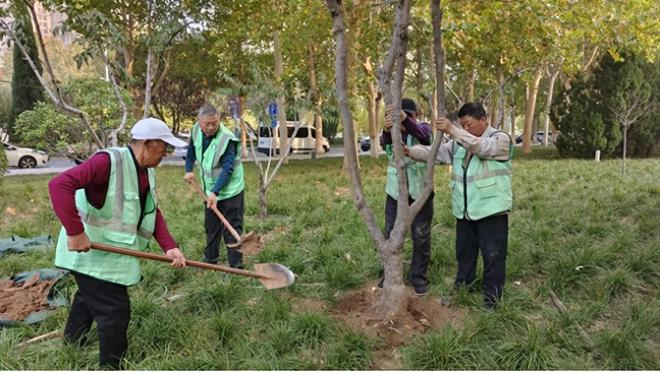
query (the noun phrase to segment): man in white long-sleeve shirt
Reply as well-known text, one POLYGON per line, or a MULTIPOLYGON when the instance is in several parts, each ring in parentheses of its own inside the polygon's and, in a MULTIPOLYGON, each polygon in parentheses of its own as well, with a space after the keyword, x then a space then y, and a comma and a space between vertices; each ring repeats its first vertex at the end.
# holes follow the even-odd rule
MULTIPOLYGON (((452 213, 457 218, 456 231, 456 254, 458 265, 455 286, 459 287, 472 284, 475 280, 478 253, 480 248, 484 264, 483 285, 485 307, 496 308, 501 297, 505 279, 508 232, 508 215, 512 205, 511 176, 511 159, 513 152, 511 137, 506 133, 490 127, 486 120, 486 113, 481 103, 467 103, 460 108, 458 115, 462 129, 454 126, 447 118, 439 118, 434 121, 435 128, 451 135, 452 140, 440 146, 436 159, 436 164, 452 164, 452 173, 450 185, 452 192, 452 213)), ((411 159, 425 162, 430 153, 430 146, 417 145, 404 150, 411 159)))

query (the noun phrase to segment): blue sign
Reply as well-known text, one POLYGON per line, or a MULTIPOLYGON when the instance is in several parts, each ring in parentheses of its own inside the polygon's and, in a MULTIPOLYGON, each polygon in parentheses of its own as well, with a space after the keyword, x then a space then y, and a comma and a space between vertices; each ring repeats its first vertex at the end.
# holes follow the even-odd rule
POLYGON ((277 126, 277 107, 276 103, 270 103, 268 107, 268 111, 271 121, 271 128, 276 128, 277 126))

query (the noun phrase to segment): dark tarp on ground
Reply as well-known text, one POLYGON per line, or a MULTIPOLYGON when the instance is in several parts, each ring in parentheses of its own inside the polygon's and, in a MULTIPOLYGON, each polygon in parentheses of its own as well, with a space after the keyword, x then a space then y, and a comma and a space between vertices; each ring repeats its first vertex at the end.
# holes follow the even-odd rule
POLYGON ((24 238, 14 235, 9 238, 0 238, 0 258, 6 253, 12 252, 17 253, 23 253, 29 251, 43 249, 47 249, 53 246, 53 241, 49 235, 32 238, 24 238))
MULTIPOLYGON (((46 280, 56 280, 48 295, 48 300, 49 306, 54 308, 67 305, 68 303, 66 297, 56 290, 57 282, 69 272, 67 270, 57 269, 40 269, 32 271, 24 272, 14 275, 11 279, 17 284, 24 282, 37 273, 40 273, 39 282, 46 280)), ((38 323, 47 317, 53 310, 45 310, 30 314, 24 321, 17 321, 4 319, 0 319, 0 327, 6 327, 19 325, 20 323, 31 324, 38 323)))

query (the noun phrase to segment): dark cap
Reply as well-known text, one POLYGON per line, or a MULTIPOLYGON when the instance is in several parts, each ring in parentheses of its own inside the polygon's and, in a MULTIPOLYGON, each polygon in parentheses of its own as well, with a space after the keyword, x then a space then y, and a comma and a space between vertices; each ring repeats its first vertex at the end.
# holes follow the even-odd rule
POLYGON ((402 110, 407 113, 414 114, 418 112, 417 107, 415 101, 409 98, 404 98, 402 99, 401 108, 402 110))

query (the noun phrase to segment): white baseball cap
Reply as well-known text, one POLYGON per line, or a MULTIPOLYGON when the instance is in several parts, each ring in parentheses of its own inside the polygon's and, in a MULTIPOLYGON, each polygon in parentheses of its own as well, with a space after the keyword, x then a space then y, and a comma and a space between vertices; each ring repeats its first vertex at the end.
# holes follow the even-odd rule
POLYGON ((132 139, 141 140, 161 140, 175 147, 185 147, 187 143, 175 137, 167 126, 165 122, 155 118, 145 118, 138 121, 131 130, 132 139))

